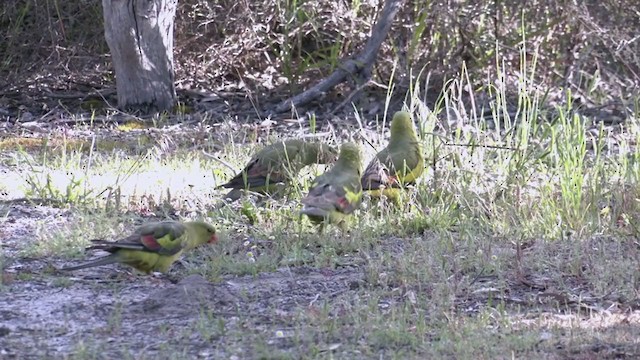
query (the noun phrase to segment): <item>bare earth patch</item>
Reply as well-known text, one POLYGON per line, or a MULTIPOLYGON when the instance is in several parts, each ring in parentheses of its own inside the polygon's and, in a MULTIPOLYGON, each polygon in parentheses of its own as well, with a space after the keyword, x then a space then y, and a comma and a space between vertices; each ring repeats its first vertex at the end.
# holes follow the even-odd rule
MULTIPOLYGON (((529 287, 514 278, 504 281, 495 276, 476 276, 462 289, 451 294, 452 308, 444 313, 430 301, 436 301, 439 286, 455 287, 464 281, 452 278, 449 284, 382 284, 366 265, 319 269, 304 266, 285 268, 252 276, 225 276, 213 284, 199 275, 187 275, 177 270, 168 277, 137 276, 108 267, 89 269, 69 277, 51 270, 51 262, 43 259, 13 258, 17 241, 29 241, 36 231, 33 222, 45 219, 69 220, 64 211, 44 206, 29 207, 23 204, 12 204, 4 230, 5 271, 0 304, 0 353, 3 359, 46 358, 126 358, 145 359, 200 358, 362 358, 397 356, 415 358, 426 356, 472 358, 481 354, 493 358, 527 357, 591 359, 600 358, 633 358, 640 355, 640 312, 610 301, 572 298, 573 294, 558 294, 537 289, 531 278, 529 287)), ((399 239, 391 239, 382 247, 401 256, 405 246, 399 239)))
MULTIPOLYGON (((355 268, 325 271, 303 267, 281 270, 256 276, 228 277, 214 285, 198 275, 185 276, 175 284, 165 277, 125 275, 113 277, 114 269, 109 267, 89 270, 67 279, 65 275, 48 274, 41 269, 49 266, 42 261, 20 261, 12 262, 5 270, 5 279, 9 280, 2 290, 4 296, 0 298, 0 340, 2 358, 61 358, 73 355, 80 357, 100 354, 98 358, 118 358, 124 356, 139 358, 166 358, 168 348, 171 354, 181 354, 187 357, 217 358, 235 356, 242 358, 257 356, 272 346, 284 353, 299 354, 299 343, 292 340, 293 330, 299 325, 296 319, 319 302, 331 302, 348 295, 362 283, 363 272, 355 268)), ((25 219, 24 215, 42 214, 35 211, 11 212, 9 216, 25 219)), ((28 235, 30 229, 17 230, 14 226, 13 235, 28 235)))
POLYGON ((130 355, 156 359, 168 347, 173 353, 210 358, 228 357, 234 355, 243 358, 261 349, 252 349, 252 339, 257 337, 267 345, 273 345, 280 351, 296 353, 300 350, 291 340, 291 329, 296 326, 295 318, 315 301, 330 300, 332 294, 343 294, 352 280, 362 276, 357 271, 341 271, 330 276, 306 269, 297 269, 291 272, 285 270, 252 278, 244 277, 213 285, 197 275, 188 276, 175 284, 156 278, 118 281, 91 279, 83 280, 75 279, 65 287, 52 286, 48 281, 19 282, 11 286, 10 296, 0 303, 3 332, 3 356, 16 358, 35 357, 56 358, 84 352, 101 352, 106 359, 130 355))
POLYGON ((540 2, 539 6, 523 7, 521 2, 452 1, 401 7, 367 81, 349 81, 325 92, 307 107, 266 116, 281 101, 310 88, 336 70, 342 71, 366 45, 380 11, 378 2, 241 2, 181 0, 176 21, 175 56, 179 103, 171 114, 129 114, 118 110, 114 77, 102 27, 95 24, 102 15, 101 1, 45 2, 54 6, 31 6, 37 2, 3 1, 0 23, 0 84, 0 359, 607 359, 640 358, 640 152, 638 2, 540 2), (321 236, 298 216, 299 201, 319 167, 300 174, 297 188, 282 199, 220 206, 222 190, 214 188, 239 170, 258 147, 282 137, 310 137, 336 145, 348 139, 359 143, 368 160, 387 143, 386 115, 405 106, 412 114, 428 167, 404 203, 392 209, 366 202, 357 213, 349 234, 331 230, 321 236), (112 239, 145 220, 204 218, 229 231, 218 245, 189 253, 165 276, 139 276, 113 265, 64 274, 56 269, 85 258, 82 249, 93 235, 112 239))

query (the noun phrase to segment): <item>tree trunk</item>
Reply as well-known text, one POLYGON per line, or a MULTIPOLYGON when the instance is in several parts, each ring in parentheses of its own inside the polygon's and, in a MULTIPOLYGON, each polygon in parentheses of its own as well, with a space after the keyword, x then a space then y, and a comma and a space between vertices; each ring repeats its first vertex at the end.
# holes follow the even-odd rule
POLYGON ((176 102, 176 94, 174 82, 173 53, 173 37, 174 21, 178 0, 102 0, 104 15, 105 37, 111 52, 117 87, 118 107, 124 109, 138 109, 147 111, 160 111, 172 109, 176 102))

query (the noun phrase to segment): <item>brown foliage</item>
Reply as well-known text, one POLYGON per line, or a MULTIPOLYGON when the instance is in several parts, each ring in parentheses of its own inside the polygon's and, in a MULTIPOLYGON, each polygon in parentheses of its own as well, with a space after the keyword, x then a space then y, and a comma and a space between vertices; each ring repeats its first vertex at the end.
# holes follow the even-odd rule
MULTIPOLYGON (((530 1, 446 0, 437 2, 415 0, 407 1, 397 17, 389 39, 383 44, 373 79, 386 84, 396 61, 399 65, 396 82, 407 86, 410 68, 415 75, 422 68, 431 72, 436 82, 456 75, 464 62, 477 83, 496 80, 496 48, 510 75, 519 71, 524 27, 528 62, 532 62, 537 52, 536 81, 545 86, 567 86, 594 103, 629 97, 637 92, 640 81, 640 40, 638 36, 640 4, 634 0, 583 1, 579 6, 568 0, 542 0, 530 1)), ((341 62, 357 53, 365 43, 379 10, 380 2, 368 1, 355 8, 354 2, 326 0, 299 1, 295 6, 285 1, 266 2, 185 0, 180 1, 175 30, 176 42, 175 53, 178 87, 220 90, 249 89, 258 93, 285 96, 301 91, 333 71, 341 62)), ((69 81, 89 83, 96 88, 112 84, 109 56, 103 37, 101 2, 85 0, 60 1, 8 0, 0 5, 0 33, 5 40, 0 42, 0 80, 0 90, 34 84, 64 88, 75 87, 69 81)))

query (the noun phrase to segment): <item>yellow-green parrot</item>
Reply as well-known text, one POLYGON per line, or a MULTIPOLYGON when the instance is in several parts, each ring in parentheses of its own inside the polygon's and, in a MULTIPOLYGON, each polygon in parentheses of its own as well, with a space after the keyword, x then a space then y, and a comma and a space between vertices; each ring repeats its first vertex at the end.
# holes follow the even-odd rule
POLYGON ((331 223, 344 226, 344 221, 357 209, 360 204, 362 193, 361 181, 360 181, 362 165, 361 152, 358 146, 352 143, 346 143, 341 146, 339 158, 330 170, 319 176, 314 180, 308 194, 302 201, 303 207, 300 214, 307 215, 312 222, 320 225, 320 232, 326 223, 331 223))
POLYGON ((145 224, 136 229, 132 235, 114 242, 102 240, 90 240, 94 244, 86 250, 104 250, 112 254, 91 262, 71 267, 62 268, 61 270, 69 271, 115 263, 122 263, 147 273, 153 271, 165 273, 182 254, 184 250, 189 250, 206 243, 213 243, 217 241, 215 227, 203 222, 191 222, 165 221, 145 224))
POLYGON ((235 201, 242 196, 242 191, 247 190, 264 194, 272 194, 290 183, 298 174, 301 169, 312 164, 326 164, 335 161, 337 154, 336 149, 326 144, 318 142, 309 142, 298 139, 290 139, 272 144, 264 148, 254 155, 244 169, 228 182, 218 187, 230 188, 232 189, 225 197, 231 201, 235 201))
POLYGON ((398 199, 398 189, 415 182, 424 171, 424 160, 418 138, 412 122, 411 115, 407 112, 401 111, 395 113, 390 125, 391 132, 389 144, 373 158, 366 168, 361 180, 363 189, 368 192, 374 197, 379 197, 381 193, 391 199, 398 199))

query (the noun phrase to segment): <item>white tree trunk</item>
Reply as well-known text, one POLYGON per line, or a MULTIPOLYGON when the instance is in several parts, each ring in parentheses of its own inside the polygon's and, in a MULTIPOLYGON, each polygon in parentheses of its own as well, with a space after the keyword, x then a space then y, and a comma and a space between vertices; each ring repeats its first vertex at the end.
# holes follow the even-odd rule
POLYGON ((117 87, 118 104, 119 108, 138 109, 149 111, 160 111, 172 109, 176 102, 173 61, 173 37, 174 21, 178 0, 102 0, 104 15, 105 37, 111 52, 117 87))

